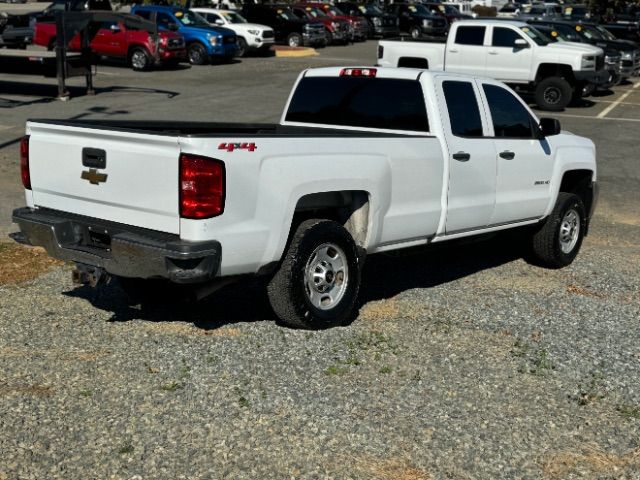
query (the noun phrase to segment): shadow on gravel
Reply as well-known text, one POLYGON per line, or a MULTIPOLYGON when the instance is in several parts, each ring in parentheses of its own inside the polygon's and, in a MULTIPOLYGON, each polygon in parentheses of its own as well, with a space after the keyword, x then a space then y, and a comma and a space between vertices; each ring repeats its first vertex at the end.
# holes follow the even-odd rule
MULTIPOLYGON (((428 248, 403 250, 390 254, 373 255, 367 258, 362 276, 361 304, 392 297, 408 289, 435 287, 521 258, 527 253, 522 246, 528 244, 522 237, 523 233, 514 231, 472 242, 461 241, 436 244, 428 248)), ((222 288, 206 299, 196 302, 184 302, 178 290, 170 289, 160 282, 147 293, 147 299, 134 307, 117 280, 97 288, 83 286, 63 293, 68 296, 87 300, 96 308, 113 313, 109 321, 122 322, 134 320, 144 320, 158 322, 189 322, 204 330, 213 330, 225 325, 277 319, 269 305, 266 290, 267 279, 261 278, 240 281, 222 288)))

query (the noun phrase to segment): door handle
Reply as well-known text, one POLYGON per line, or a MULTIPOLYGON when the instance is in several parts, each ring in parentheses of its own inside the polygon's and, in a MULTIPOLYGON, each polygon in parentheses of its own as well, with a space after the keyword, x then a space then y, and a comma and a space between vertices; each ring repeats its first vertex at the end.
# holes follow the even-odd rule
POLYGON ((458 161, 460 161, 465 162, 470 160, 470 154, 465 152, 457 152, 452 155, 452 158, 458 161))
POLYGON ((458 49, 450 49, 449 52, 452 53, 457 53, 458 51, 458 49))
POLYGON ((500 157, 507 160, 511 160, 515 158, 515 153, 510 151, 502 151, 504 152, 500 152, 499 155, 500 157))
POLYGON ((491 55, 497 55, 498 53, 497 51, 491 50, 487 52, 491 55))

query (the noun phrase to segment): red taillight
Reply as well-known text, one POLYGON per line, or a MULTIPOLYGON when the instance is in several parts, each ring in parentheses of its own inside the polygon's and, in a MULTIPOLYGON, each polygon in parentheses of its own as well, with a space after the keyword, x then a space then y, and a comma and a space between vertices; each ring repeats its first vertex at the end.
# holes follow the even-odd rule
POLYGON ((29 166, 29 135, 22 137, 20 144, 20 156, 21 176, 23 185, 25 189, 31 189, 30 173, 29 166))
POLYGON ((340 71, 340 76, 353 76, 372 77, 376 77, 377 70, 372 68, 345 68, 340 71))
POLYGON ((200 219, 213 217, 222 214, 224 210, 225 191, 225 175, 224 162, 205 157, 187 154, 181 154, 180 159, 180 214, 182 218, 200 219))

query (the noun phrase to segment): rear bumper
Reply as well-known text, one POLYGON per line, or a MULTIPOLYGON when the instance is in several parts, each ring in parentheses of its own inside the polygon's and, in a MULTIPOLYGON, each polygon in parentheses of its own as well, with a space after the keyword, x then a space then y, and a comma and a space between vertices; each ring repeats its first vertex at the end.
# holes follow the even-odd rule
POLYGON ((17 223, 30 244, 43 247, 52 257, 65 261, 71 261, 101 268, 113 275, 136 278, 165 278, 176 283, 200 283, 214 278, 219 271, 221 259, 221 245, 218 241, 198 242, 185 242, 175 235, 154 231, 46 209, 21 208, 13 211, 13 221, 17 223))

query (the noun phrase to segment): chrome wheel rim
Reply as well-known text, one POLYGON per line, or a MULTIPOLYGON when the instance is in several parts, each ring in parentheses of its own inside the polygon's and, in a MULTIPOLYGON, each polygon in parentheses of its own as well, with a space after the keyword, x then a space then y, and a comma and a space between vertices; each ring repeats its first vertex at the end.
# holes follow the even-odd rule
POLYGON ((189 54, 190 62, 196 64, 198 64, 202 63, 203 56, 201 50, 198 46, 196 46, 189 49, 189 54))
POLYGON ((580 230, 580 217, 577 211, 573 209, 570 209, 563 218, 560 224, 559 240, 561 249, 563 253, 568 254, 572 252, 578 241, 580 230))
POLYGON ((413 38, 419 38, 420 36, 420 30, 417 29, 413 29, 411 32, 412 39, 413 38))
POLYGON ((555 87, 547 87, 544 91, 543 96, 546 103, 551 104, 557 104, 560 100, 561 96, 561 92, 559 88, 555 87))
POLYGON ((146 65, 146 56, 144 52, 138 50, 134 52, 133 52, 131 61, 134 68, 139 69, 144 69, 146 65))
POLYGON ((294 36, 289 39, 289 46, 292 47, 298 47, 300 43, 300 41, 298 37, 296 36, 294 36))
POLYGON ((304 286, 308 299, 313 306, 321 310, 329 310, 335 307, 344 297, 349 281, 347 258, 343 250, 333 243, 324 243, 315 249, 307 262, 304 273, 304 286))

